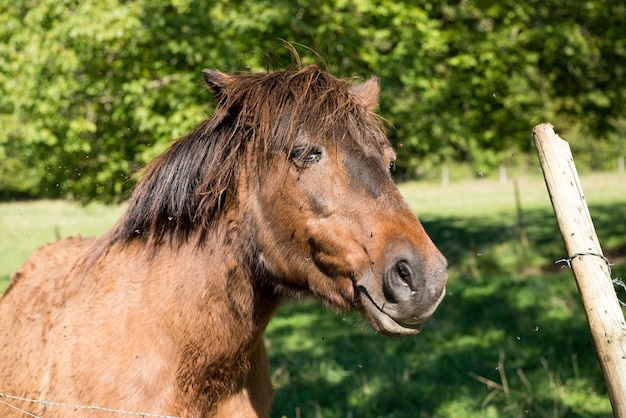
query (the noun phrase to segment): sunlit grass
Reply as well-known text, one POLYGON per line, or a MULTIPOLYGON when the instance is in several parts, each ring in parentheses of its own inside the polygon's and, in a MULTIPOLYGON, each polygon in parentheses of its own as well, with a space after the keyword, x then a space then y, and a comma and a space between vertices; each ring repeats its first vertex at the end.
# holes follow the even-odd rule
POLYGON ((35 250, 49 242, 62 238, 75 235, 90 236, 99 235, 111 227, 122 211, 122 206, 107 206, 94 204, 86 206, 60 201, 36 201, 32 202, 16 202, 0 204, 0 292, 6 285, 10 274, 18 268, 35 250))
MULTIPOLYGON (((460 217, 489 216, 503 212, 513 216, 517 207, 515 193, 516 184, 518 189, 521 209, 535 209, 552 208, 543 178, 540 173, 530 173, 526 175, 508 178, 506 182, 502 183, 498 179, 478 178, 450 183, 444 186, 438 183, 408 182, 399 185, 400 190, 414 210, 422 217, 460 217)), ((589 173, 581 178, 581 184, 584 191, 586 200, 589 205, 600 204, 617 200, 626 201, 626 175, 617 173, 589 173)))

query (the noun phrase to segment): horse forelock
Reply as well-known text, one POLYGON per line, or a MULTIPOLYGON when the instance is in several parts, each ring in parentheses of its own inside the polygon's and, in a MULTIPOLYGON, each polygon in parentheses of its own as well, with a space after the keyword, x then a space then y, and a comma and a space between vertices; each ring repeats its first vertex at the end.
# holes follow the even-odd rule
POLYGON ((197 230, 206 231, 213 227, 230 203, 237 200, 237 187, 242 165, 246 165, 247 172, 263 174, 276 154, 283 153, 286 157, 294 146, 301 146, 304 138, 323 137, 327 140, 348 138, 363 147, 373 146, 366 141, 386 141, 380 120, 350 93, 350 80, 336 78, 314 66, 306 66, 299 69, 265 74, 248 74, 231 77, 219 96, 219 102, 213 116, 198 125, 189 135, 179 139, 165 152, 144 168, 143 175, 130 198, 127 210, 112 234, 112 242, 129 242, 136 239, 153 239, 158 243, 168 240, 172 243, 186 242, 197 230))

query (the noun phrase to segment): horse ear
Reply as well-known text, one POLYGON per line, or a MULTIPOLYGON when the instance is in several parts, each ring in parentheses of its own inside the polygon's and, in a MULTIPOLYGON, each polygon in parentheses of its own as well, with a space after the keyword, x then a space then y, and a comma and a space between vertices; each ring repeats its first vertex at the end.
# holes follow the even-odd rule
POLYGON ((234 77, 224 73, 217 71, 206 69, 205 68, 202 72, 206 84, 209 90, 213 93, 215 97, 220 101, 223 96, 223 90, 233 81, 234 77))
POLYGON ((379 101, 380 86, 379 85, 379 77, 373 77, 360 84, 351 87, 350 90, 354 95, 360 98, 367 108, 368 110, 372 110, 378 105, 379 101))

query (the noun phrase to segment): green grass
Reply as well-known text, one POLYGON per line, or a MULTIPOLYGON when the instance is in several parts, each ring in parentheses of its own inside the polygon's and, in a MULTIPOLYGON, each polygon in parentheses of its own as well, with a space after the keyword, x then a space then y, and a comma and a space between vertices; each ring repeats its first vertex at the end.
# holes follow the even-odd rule
MULTIPOLYGON (((496 179, 482 178, 452 183, 446 186, 435 183, 408 182, 401 184, 399 188, 407 200, 419 215, 424 218, 441 217, 478 217, 504 213, 508 215, 515 215, 516 206, 514 183, 518 185, 521 206, 525 209, 551 209, 550 202, 543 178, 540 173, 530 173, 501 183, 496 179)), ((586 199, 590 205, 597 205, 626 200, 626 176, 613 173, 591 173, 581 177, 581 184, 585 193, 586 199)))
MULTIPOLYGON (((409 183, 401 185, 402 192, 419 214, 426 229, 450 261, 448 296, 418 337, 396 340, 375 335, 359 314, 334 314, 312 300, 296 301, 284 305, 267 329, 268 349, 277 391, 272 416, 297 417, 595 417, 611 417, 610 406, 573 276, 569 270, 555 264, 565 253, 543 179, 536 174, 517 179, 521 207, 516 204, 514 184, 484 179, 451 184, 445 187, 437 184, 409 183)), ((626 177, 613 174, 590 174, 581 179, 603 249, 613 263, 613 277, 624 277, 626 245, 626 177)), ((618 295, 626 302, 626 293, 618 295)))
POLYGON ((10 275, 25 261, 28 256, 40 247, 59 238, 76 235, 89 236, 101 234, 111 227, 122 211, 122 206, 113 207, 94 204, 86 206, 59 201, 36 201, 34 202, 24 202, 4 203, 0 204, 0 292, 7 286, 10 275))
MULTIPOLYGON (((405 339, 390 339, 374 334, 366 320, 356 313, 334 313, 312 299, 294 300, 285 304, 267 328, 267 343, 276 394, 272 417, 421 417, 610 417, 611 410, 572 273, 553 262, 566 255, 543 181, 537 173, 518 178, 521 208, 516 205, 513 181, 504 184, 488 179, 452 183, 445 187, 430 183, 409 183, 401 185, 402 192, 417 211, 425 227, 450 262, 448 296, 419 336, 405 339)), ((5 278, 34 249, 55 237, 76 234, 90 235, 102 232, 112 224, 122 209, 98 206, 82 207, 58 202, 0 204, 1 245, 0 250, 0 278, 5 278)), ((615 174, 588 174, 581 179, 603 250, 613 263, 613 276, 623 278, 626 271, 626 177, 615 174)), ((625 291, 617 295, 626 302, 625 291)))
POLYGON ((610 408, 573 282, 567 273, 550 277, 553 283, 540 276, 514 278, 484 277, 485 283, 453 283, 447 299, 419 337, 395 340, 374 335, 358 315, 332 315, 312 301, 287 304, 270 324, 267 335, 271 363, 277 392, 272 416, 303 417, 499 417, 537 416, 556 417, 567 416, 610 417, 610 408))

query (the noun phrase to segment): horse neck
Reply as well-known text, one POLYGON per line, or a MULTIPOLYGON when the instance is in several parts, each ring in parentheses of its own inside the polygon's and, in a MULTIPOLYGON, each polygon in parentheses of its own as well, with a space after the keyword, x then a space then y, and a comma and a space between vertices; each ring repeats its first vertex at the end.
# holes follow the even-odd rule
POLYGON ((174 329, 183 330, 181 352, 177 373, 177 378, 181 388, 186 388, 181 396, 182 403, 197 404, 200 411, 212 411, 216 401, 239 389, 250 369, 250 356, 271 317, 281 301, 281 297, 271 289, 263 273, 254 268, 251 251, 237 246, 237 231, 224 229, 208 236, 204 245, 200 247, 190 244, 180 248, 175 263, 169 263, 166 271, 173 269, 168 276, 174 276, 181 267, 185 275, 180 275, 174 292, 178 294, 177 298, 184 306, 182 316, 177 319, 174 329))
POLYGON ((263 272, 255 268, 250 250, 241 247, 236 236, 239 232, 224 227, 203 235, 202 245, 198 245, 198 234, 185 243, 173 246, 167 242, 156 245, 150 240, 135 240, 125 244, 114 244, 94 265, 109 269, 99 274, 102 280, 112 277, 122 277, 135 288, 140 287, 142 300, 158 301, 159 308, 155 312, 163 329, 160 335, 168 338, 176 348, 176 379, 182 392, 179 402, 183 404, 206 404, 199 409, 211 410, 212 406, 208 400, 217 400, 236 390, 250 369, 249 356, 283 297, 273 290, 263 272))
POLYGON ((250 251, 239 244, 235 238, 237 230, 219 230, 206 234, 202 239, 202 244, 198 244, 197 236, 191 237, 188 242, 173 247, 166 243, 154 248, 149 241, 143 250, 150 273, 146 279, 158 287, 166 287, 164 294, 169 294, 172 299, 170 303, 180 315, 175 324, 177 329, 184 331, 187 335, 200 337, 206 340, 205 345, 213 345, 215 337, 218 337, 219 345, 224 347, 226 341, 232 341, 233 345, 245 345, 253 343, 263 331, 281 300, 281 296, 269 286, 264 273, 255 268, 253 257, 247 255, 250 251))

